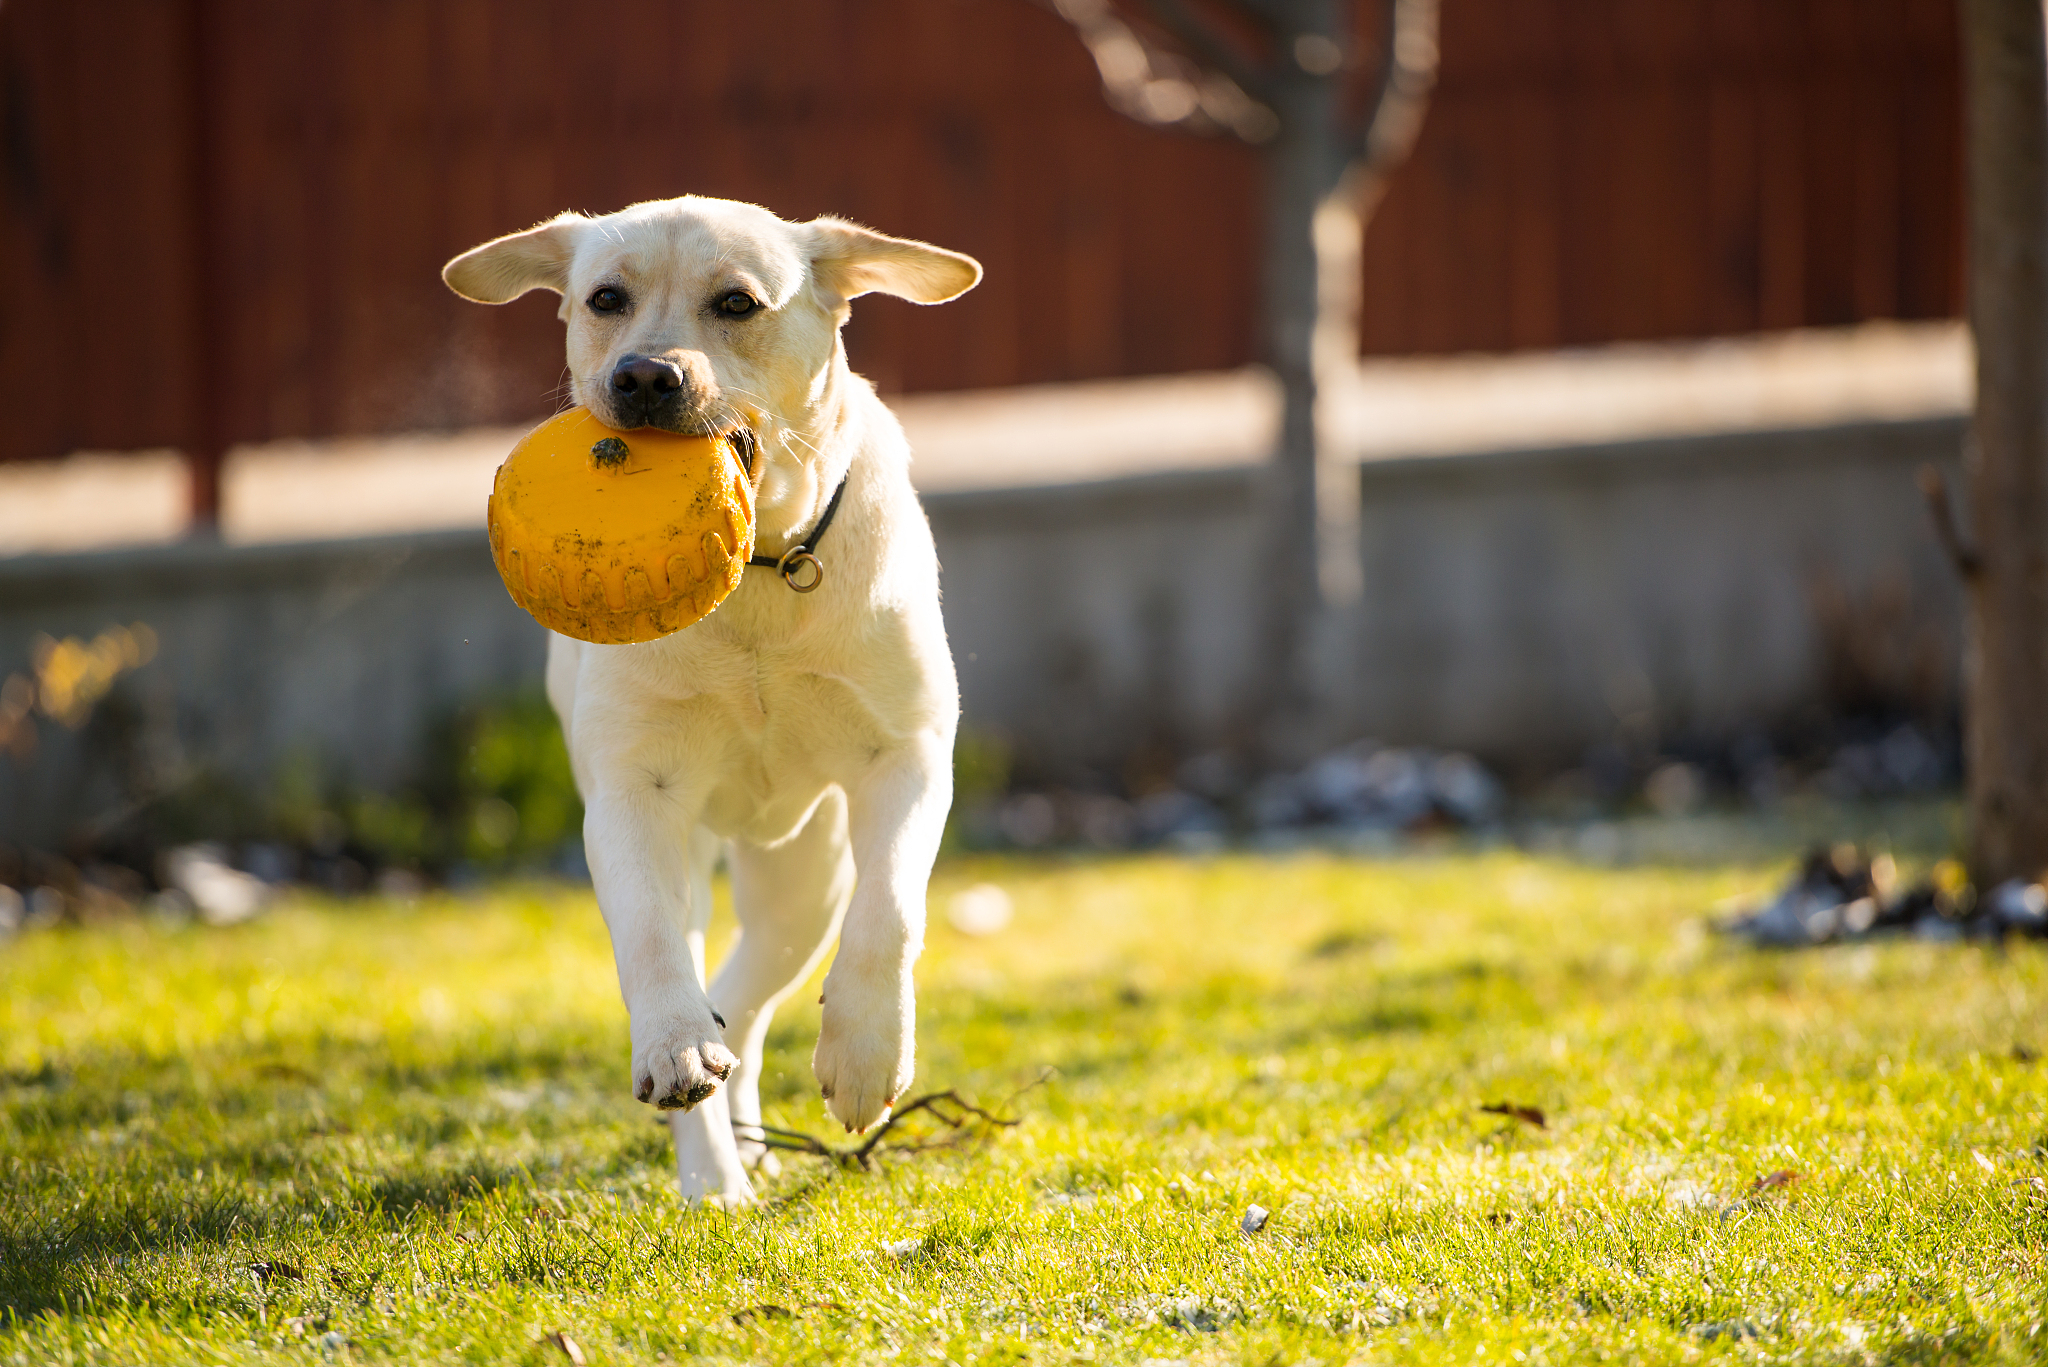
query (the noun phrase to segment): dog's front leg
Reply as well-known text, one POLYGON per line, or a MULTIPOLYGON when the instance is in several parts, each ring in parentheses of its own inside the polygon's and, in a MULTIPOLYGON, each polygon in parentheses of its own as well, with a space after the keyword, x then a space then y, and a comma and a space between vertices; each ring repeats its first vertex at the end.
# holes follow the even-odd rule
POLYGON ((881 1120, 912 1078, 915 1059, 913 966, 922 946, 927 888, 951 798, 950 735, 928 735, 882 755, 847 789, 849 836, 858 881, 843 925, 838 953, 824 983, 823 1020, 812 1066, 831 1115, 852 1131, 865 1130, 881 1120))
POLYGON ((683 783, 655 778, 637 766, 621 765, 617 773, 599 775, 586 806, 585 845, 597 898, 610 933, 622 993, 631 1019, 633 1094, 666 1110, 689 1109, 711 1096, 738 1061, 726 1047, 690 944, 689 929, 708 919, 709 908, 691 905, 701 894, 690 874, 690 837, 698 813, 683 783))

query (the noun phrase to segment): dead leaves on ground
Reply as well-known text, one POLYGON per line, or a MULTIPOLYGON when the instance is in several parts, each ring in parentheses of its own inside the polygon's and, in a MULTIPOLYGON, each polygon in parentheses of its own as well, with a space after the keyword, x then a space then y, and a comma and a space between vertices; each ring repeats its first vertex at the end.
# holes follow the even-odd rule
POLYGON ((554 1329, 542 1335, 542 1342, 557 1349, 573 1367, 586 1367, 587 1360, 580 1346, 561 1329, 554 1329))
POLYGON ((1761 1209, 1777 1198, 1788 1198, 1795 1188, 1808 1180, 1808 1175, 1801 1171, 1787 1168, 1775 1170, 1755 1178, 1743 1192, 1720 1206, 1719 1215, 1723 1221, 1761 1209))
POLYGON ((1482 1105, 1478 1108, 1480 1112, 1508 1117, 1538 1129, 1548 1130, 1547 1118, 1544 1112, 1538 1108, 1504 1101, 1482 1105))

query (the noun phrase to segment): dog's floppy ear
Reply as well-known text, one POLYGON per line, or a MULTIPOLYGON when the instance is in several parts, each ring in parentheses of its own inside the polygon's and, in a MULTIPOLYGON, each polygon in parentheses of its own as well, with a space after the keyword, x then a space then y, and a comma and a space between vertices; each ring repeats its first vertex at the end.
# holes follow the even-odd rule
POLYGON ((441 273, 445 283, 456 293, 475 302, 498 304, 506 303, 534 289, 543 288, 560 293, 565 292, 577 230, 587 221, 582 215, 568 211, 524 232, 507 235, 467 251, 448 262, 441 273))
POLYGON ((811 265, 817 278, 847 300, 872 291, 886 293, 920 304, 940 304, 961 295, 979 282, 983 269, 974 258, 921 242, 887 236, 837 218, 825 217, 806 225, 811 236, 811 265))

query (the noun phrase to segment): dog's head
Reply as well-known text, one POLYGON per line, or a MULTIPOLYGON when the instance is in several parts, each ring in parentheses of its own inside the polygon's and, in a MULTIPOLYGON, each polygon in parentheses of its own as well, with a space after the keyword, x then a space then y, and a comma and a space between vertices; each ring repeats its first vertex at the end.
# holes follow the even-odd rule
POLYGON ((501 304, 539 287, 560 293, 573 398, 609 425, 707 436, 743 427, 796 428, 825 394, 837 355, 837 334, 853 297, 876 290, 924 304, 945 302, 977 284, 982 270, 972 258, 926 244, 893 238, 832 218, 792 224, 755 205, 693 196, 645 203, 599 218, 570 213, 470 250, 446 264, 442 277, 455 292, 473 301, 501 304))

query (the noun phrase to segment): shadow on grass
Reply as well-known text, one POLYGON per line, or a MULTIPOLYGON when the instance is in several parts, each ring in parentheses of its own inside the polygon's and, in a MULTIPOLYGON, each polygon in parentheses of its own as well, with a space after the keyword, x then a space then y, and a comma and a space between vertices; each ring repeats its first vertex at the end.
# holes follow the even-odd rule
POLYGON ((546 1040, 510 1045, 495 1030, 422 1038, 357 1040, 318 1035, 291 1041, 266 1041, 244 1048, 217 1046, 161 1057, 133 1049, 93 1048, 45 1062, 37 1071, 0 1078, 0 1108, 17 1126, 29 1132, 121 1125, 150 1110, 161 1116, 200 1111, 217 1121, 326 1108, 355 1091, 403 1101, 410 1097, 473 1098, 492 1088, 539 1085, 576 1087, 593 1078, 610 1078, 619 1072, 625 1041, 577 1041, 572 1047, 546 1040))
POLYGON ((582 1050, 543 1046, 528 1053, 502 1047, 472 1049, 464 1037, 404 1041, 399 1063, 387 1042, 315 1038, 287 1048, 270 1041, 246 1050, 216 1049, 165 1059, 128 1051, 85 1051, 10 1080, 0 1095, 0 1121, 21 1143, 24 1160, 0 1195, 0 1314, 28 1315, 112 1300, 246 1309, 230 1281, 208 1291, 121 1269, 138 1257, 193 1254, 202 1265, 215 1264, 223 1250, 275 1242, 289 1248, 365 1221, 395 1224, 416 1212, 444 1214, 502 1188, 532 1185, 527 1165, 538 1133, 617 1132, 604 1106, 584 1092, 562 1089, 587 1062, 582 1050), (507 1083, 545 1100, 498 1101, 507 1083))
MULTIPOLYGON (((1114 974, 1058 982, 1035 998, 979 998, 959 989, 941 989, 925 997, 925 1032, 938 1038, 934 1053, 955 1036, 980 1044, 983 1053, 999 1052, 1011 1038, 1031 1037, 1039 1060, 1054 1064, 1071 1083, 1141 1068, 1169 1047, 1189 1056, 1206 1053, 1241 1060, 1272 1054, 1287 1055, 1339 1040, 1384 1036, 1421 1036, 1460 1031, 1484 1021, 1518 1026, 1543 1017, 1542 976, 1523 965, 1472 958, 1421 968, 1394 968, 1356 961, 1347 938, 1340 953, 1305 953, 1301 969, 1278 983, 1227 972, 1168 988, 1138 988, 1114 974)), ((808 1087, 772 1078, 776 1100, 796 1100, 808 1087)))
MULTIPOLYGON (((61 1213, 37 1212, 18 1196, 0 1208, 0 1311, 22 1316, 81 1307, 96 1300, 100 1278, 133 1257, 155 1254, 188 1254, 240 1243, 255 1245, 269 1239, 301 1239, 314 1230, 324 1234, 361 1217, 397 1219, 422 1211, 441 1215, 502 1188, 530 1184, 530 1173, 521 1165, 472 1161, 433 1172, 395 1174, 351 1185, 340 1202, 314 1191, 298 1199, 260 1208, 235 1192, 217 1192, 190 1201, 163 1194, 128 1197, 103 1191, 61 1213)), ((188 1306, 197 1303, 190 1293, 156 1296, 128 1281, 116 1294, 125 1305, 163 1299, 188 1306)))
POLYGON ((1324 985, 1304 992, 1275 1009, 1265 1046, 1283 1054, 1335 1039, 1436 1034, 1465 1030, 1484 1020, 1519 1025, 1542 1016, 1542 1006, 1522 969, 1474 960, 1445 967, 1414 971, 1373 971, 1358 976, 1355 987, 1324 985))

